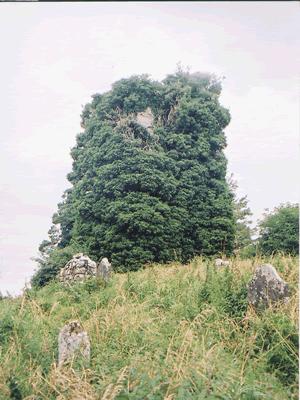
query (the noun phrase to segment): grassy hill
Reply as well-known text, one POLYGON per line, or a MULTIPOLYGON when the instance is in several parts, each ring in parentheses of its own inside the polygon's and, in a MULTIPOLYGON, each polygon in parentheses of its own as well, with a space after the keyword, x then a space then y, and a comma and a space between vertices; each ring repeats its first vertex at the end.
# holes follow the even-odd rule
POLYGON ((52 400, 140 399, 182 399, 243 399, 247 400, 262 399, 297 399, 298 351, 298 311, 297 307, 298 259, 286 257, 276 257, 264 260, 272 263, 291 287, 292 295, 289 303, 258 314, 246 304, 247 284, 257 264, 263 263, 261 259, 245 260, 233 260, 230 268, 216 269, 211 261, 197 258, 189 265, 150 266, 138 272, 123 274, 115 274, 107 285, 100 281, 92 280, 66 288, 55 282, 40 290, 29 290, 24 295, 14 299, 7 298, 0 301, 0 399, 52 400), (71 319, 79 319, 91 338, 91 363, 87 366, 79 363, 62 369, 57 368, 57 339, 60 328, 71 319))

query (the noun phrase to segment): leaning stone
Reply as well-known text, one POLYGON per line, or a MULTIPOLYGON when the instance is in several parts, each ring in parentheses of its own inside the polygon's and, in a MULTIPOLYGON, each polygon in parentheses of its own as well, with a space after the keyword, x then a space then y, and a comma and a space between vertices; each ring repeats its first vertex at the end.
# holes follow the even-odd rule
POLYGON ((103 278, 103 279, 106 283, 110 278, 112 271, 112 267, 111 262, 110 264, 108 260, 105 256, 97 266, 97 276, 103 278))
POLYGON ((60 330, 58 338, 58 366, 61 366, 66 363, 70 362, 74 359, 78 357, 82 357, 85 361, 89 362, 90 358, 90 342, 87 333, 83 329, 79 321, 74 320, 67 324, 60 330))
POLYGON ((289 297, 289 290, 288 285, 279 275, 274 267, 270 264, 264 264, 258 267, 257 267, 253 278, 248 285, 248 302, 256 308, 264 308, 268 307, 271 303, 275 303, 279 301, 287 302, 289 297))

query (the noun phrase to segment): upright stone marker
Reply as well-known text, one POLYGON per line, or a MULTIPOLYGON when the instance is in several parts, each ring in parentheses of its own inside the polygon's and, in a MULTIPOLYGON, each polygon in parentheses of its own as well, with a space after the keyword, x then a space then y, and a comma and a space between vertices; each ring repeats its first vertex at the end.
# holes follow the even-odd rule
POLYGON ((112 267, 107 258, 103 258, 97 266, 97 276, 101 277, 105 282, 108 282, 109 278, 110 279, 112 271, 112 267))
POLYGON ((58 366, 61 366, 66 363, 78 357, 82 357, 85 361, 89 362, 90 358, 90 342, 87 333, 83 329, 79 321, 74 320, 65 325, 60 331, 58 339, 58 366))
POLYGON ((257 267, 253 279, 249 282, 248 289, 248 302, 256 308, 265 308, 271 304, 276 302, 281 301, 287 302, 289 295, 289 289, 287 284, 279 275, 274 267, 270 264, 264 264, 257 267))

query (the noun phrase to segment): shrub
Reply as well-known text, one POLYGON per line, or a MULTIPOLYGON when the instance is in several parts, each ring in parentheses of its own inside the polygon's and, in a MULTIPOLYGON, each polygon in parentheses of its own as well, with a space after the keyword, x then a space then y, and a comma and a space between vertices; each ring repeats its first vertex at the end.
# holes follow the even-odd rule
POLYGON ((291 204, 283 204, 276 208, 272 212, 265 214, 264 218, 259 225, 260 230, 259 247, 263 254, 271 254, 275 252, 281 252, 294 255, 299 254, 299 208, 298 204, 291 204))
POLYGON ((75 246, 68 246, 64 248, 57 248, 53 249, 47 258, 43 260, 39 260, 39 268, 31 279, 31 283, 33 287, 42 287, 49 283, 51 280, 55 279, 58 273, 74 255, 77 252, 75 246))
POLYGON ((298 330, 285 315, 279 314, 278 315, 268 312, 262 317, 262 321, 254 328, 258 330, 254 349, 254 354, 259 358, 263 357, 267 365, 267 371, 275 374, 284 385, 288 385, 295 384, 298 374, 298 363, 299 345, 298 343, 299 339, 298 330))
POLYGON ((214 266, 208 266, 206 280, 199 293, 199 304, 206 302, 213 305, 221 312, 227 314, 230 318, 234 318, 239 320, 243 318, 247 310, 248 303, 247 300, 247 282, 244 280, 237 282, 235 273, 229 268, 225 268, 221 270, 216 269, 214 266))

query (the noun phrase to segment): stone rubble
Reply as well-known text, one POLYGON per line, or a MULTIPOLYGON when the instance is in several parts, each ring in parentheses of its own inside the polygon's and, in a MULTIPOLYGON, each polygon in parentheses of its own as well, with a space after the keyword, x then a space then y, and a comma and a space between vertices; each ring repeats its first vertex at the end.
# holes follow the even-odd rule
POLYGON ((59 273, 58 278, 60 282, 69 283, 77 281, 82 281, 87 278, 94 276, 96 276, 96 272, 97 268, 96 262, 92 261, 88 256, 83 255, 83 253, 80 253, 73 256, 73 257, 59 273))

